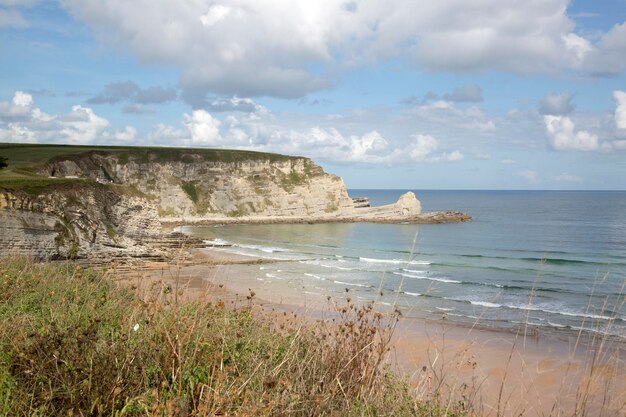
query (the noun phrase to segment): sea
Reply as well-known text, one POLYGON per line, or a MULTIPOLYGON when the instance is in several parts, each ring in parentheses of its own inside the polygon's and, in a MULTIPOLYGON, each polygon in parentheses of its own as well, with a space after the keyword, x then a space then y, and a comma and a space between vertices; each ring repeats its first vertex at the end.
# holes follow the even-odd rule
MULTIPOLYGON (((458 210, 469 213, 474 219, 466 223, 421 225, 352 223, 343 224, 248 225, 199 226, 185 228, 187 232, 205 239, 208 250, 276 260, 281 262, 250 266, 249 272, 260 281, 270 282, 303 294, 340 296, 348 289, 357 300, 400 309, 405 316, 506 330, 532 328, 555 332, 580 332, 600 334, 626 340, 626 191, 484 191, 412 190, 421 202, 423 211, 458 210)), ((372 206, 393 203, 405 190, 348 190, 351 197, 369 197, 372 206)))

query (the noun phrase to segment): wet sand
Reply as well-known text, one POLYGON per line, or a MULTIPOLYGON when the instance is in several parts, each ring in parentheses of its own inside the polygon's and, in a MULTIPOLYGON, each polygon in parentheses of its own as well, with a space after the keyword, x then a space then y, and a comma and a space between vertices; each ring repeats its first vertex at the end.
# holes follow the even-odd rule
MULTIPOLYGON (((447 322, 443 316, 441 321, 428 321, 403 317, 398 323, 394 334, 391 364, 399 372, 407 375, 415 392, 422 398, 432 398, 438 394, 442 401, 468 401, 481 416, 601 415, 626 416, 626 356, 623 345, 585 335, 564 337, 536 333, 530 328, 526 334, 490 330, 477 326, 460 326, 447 322)), ((118 270, 121 283, 135 287, 144 296, 157 293, 164 285, 181 298, 221 301, 235 305, 249 305, 258 313, 279 316, 289 313, 311 323, 333 316, 332 303, 342 303, 341 297, 334 296, 329 302, 325 294, 307 294, 278 282, 255 278, 249 269, 273 261, 206 250, 195 250, 191 260, 179 263, 148 262, 118 270)), ((382 311, 389 311, 390 306, 376 305, 382 311)))

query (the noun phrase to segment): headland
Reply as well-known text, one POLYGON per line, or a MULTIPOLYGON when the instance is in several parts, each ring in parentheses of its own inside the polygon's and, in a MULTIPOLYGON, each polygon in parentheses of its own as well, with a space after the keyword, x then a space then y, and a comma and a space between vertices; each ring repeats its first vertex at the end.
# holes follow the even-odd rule
POLYGON ((326 172, 311 160, 303 157, 234 150, 128 147, 94 147, 53 145, 0 144, 0 154, 7 157, 9 166, 0 172, 0 245, 3 254, 23 255, 43 259, 104 259, 130 257, 164 259, 180 239, 179 235, 165 232, 161 225, 194 224, 244 224, 365 222, 390 223, 439 223, 468 221, 472 217, 462 212, 422 212, 420 202, 412 192, 402 195, 396 203, 378 207, 370 207, 367 198, 351 198, 342 179, 326 172))

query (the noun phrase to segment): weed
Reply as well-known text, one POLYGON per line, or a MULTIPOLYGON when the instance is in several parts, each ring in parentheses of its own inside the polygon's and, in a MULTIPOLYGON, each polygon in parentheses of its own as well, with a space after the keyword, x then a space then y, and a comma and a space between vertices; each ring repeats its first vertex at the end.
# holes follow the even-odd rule
POLYGON ((335 307, 338 324, 329 321, 310 328, 296 325, 279 326, 276 322, 252 316, 249 306, 229 311, 222 303, 178 302, 178 285, 167 293, 161 289, 144 299, 115 285, 106 272, 82 268, 70 263, 38 264, 19 258, 1 260, 0 284, 4 290, 0 296, 0 411, 7 415, 45 415, 56 416, 79 415, 166 415, 331 416, 454 415, 433 411, 432 407, 414 400, 406 383, 394 375, 384 364, 390 338, 397 319, 394 314, 386 316, 375 312, 370 305, 359 307, 349 302, 335 307))

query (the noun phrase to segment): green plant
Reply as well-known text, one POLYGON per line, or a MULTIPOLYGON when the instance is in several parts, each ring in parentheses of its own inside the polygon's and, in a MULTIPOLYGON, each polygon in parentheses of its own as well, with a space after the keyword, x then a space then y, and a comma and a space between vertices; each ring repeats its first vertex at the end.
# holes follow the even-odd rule
POLYGON ((173 207, 163 208, 159 207, 158 209, 158 213, 160 217, 172 217, 176 215, 175 209, 173 207))
POLYGON ((199 200, 198 190, 197 187, 196 182, 192 181, 193 182, 183 182, 181 186, 183 190, 194 204, 197 204, 199 200))
POLYGON ((4 168, 8 167, 8 163, 7 162, 8 158, 3 156, 0 156, 0 170, 2 170, 4 168))
MULTIPOLYGON (((3 289, 0 299, 0 411, 7 415, 39 415, 56 416, 79 415, 106 416, 143 415, 368 416, 397 415, 437 416, 454 415, 442 412, 422 413, 423 405, 413 399, 406 383, 389 371, 383 363, 397 316, 377 314, 369 305, 359 307, 349 301, 332 307, 340 322, 304 328, 297 321, 256 318, 248 307, 229 310, 223 302, 179 302, 179 285, 156 285, 140 299, 134 292, 116 286, 106 271, 82 268, 72 263, 38 264, 18 257, 0 262, 0 284, 3 289)), ((256 295, 250 291, 249 301, 256 295)))
POLYGON ((241 217, 246 215, 249 213, 247 208, 246 205, 240 204, 239 203, 236 210, 232 210, 227 213, 228 218, 229 217, 241 217))

